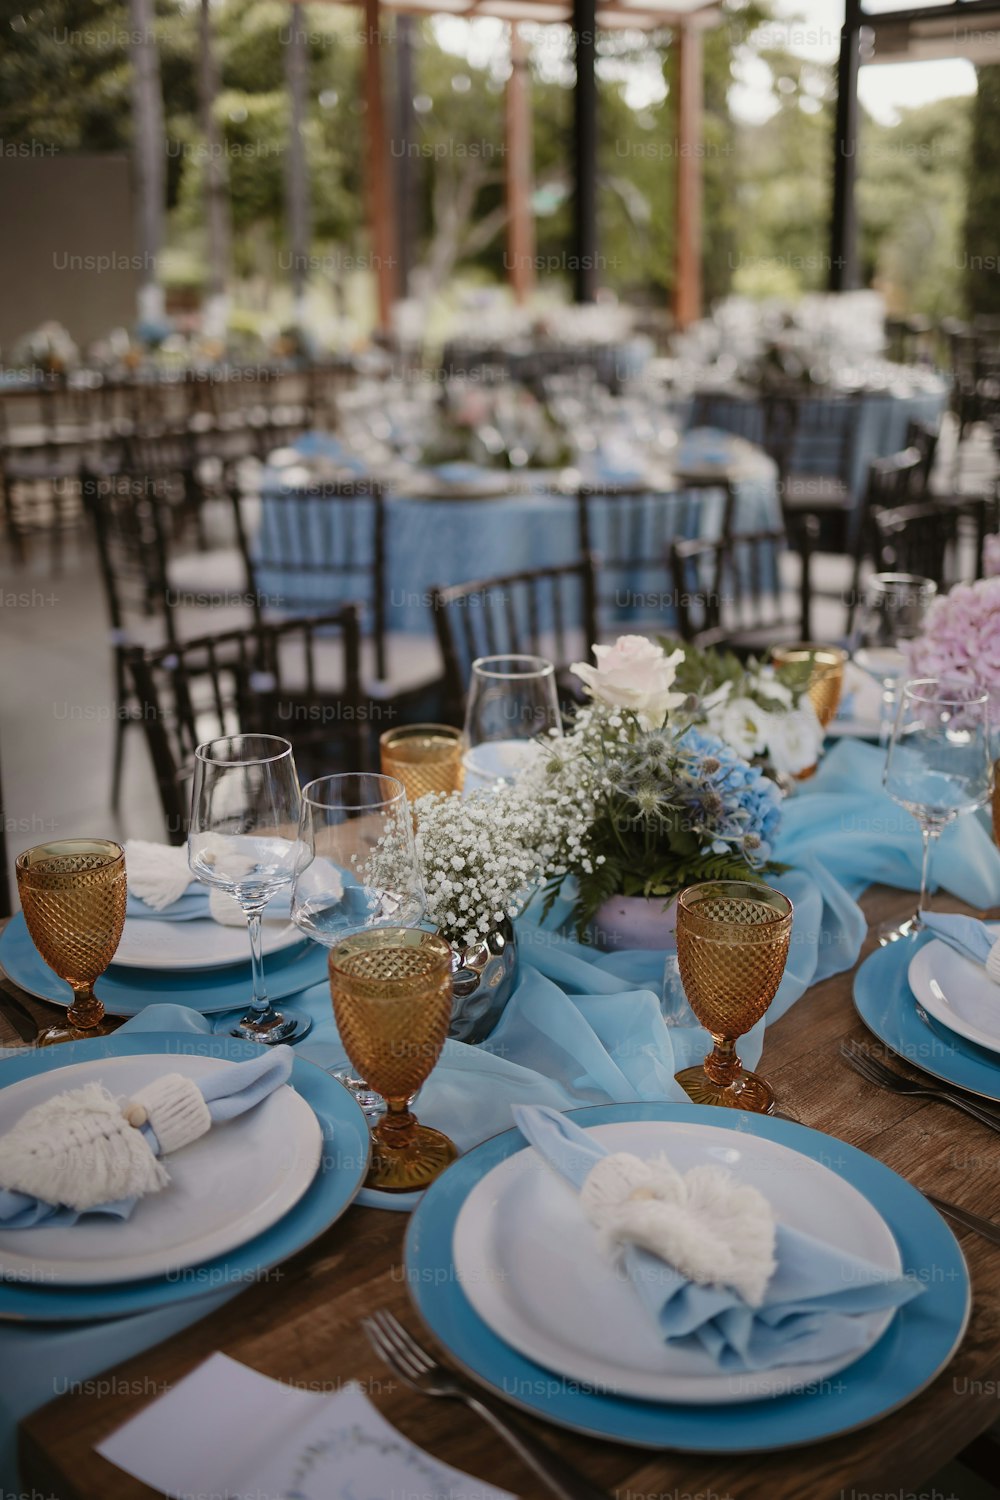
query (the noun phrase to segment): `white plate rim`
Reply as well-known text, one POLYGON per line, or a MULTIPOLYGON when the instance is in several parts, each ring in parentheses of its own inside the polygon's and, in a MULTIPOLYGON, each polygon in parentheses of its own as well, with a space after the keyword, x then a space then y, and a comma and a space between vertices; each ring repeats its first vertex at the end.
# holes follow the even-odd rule
MULTIPOLYGON (((961 1016, 951 1006, 944 992, 930 970, 934 952, 946 952, 974 967, 974 961, 950 949, 942 939, 935 937, 920 947, 911 957, 907 972, 908 983, 917 1002, 948 1030, 1000 1056, 1000 1031, 992 1036, 961 1016)), ((995 930, 995 935, 1000 936, 1000 924, 986 924, 995 930)), ((1000 1008, 1000 986, 997 993, 1000 1008)))
MULTIPOLYGON (((525 1171, 532 1152, 530 1147, 504 1159, 480 1179, 470 1191, 456 1219, 451 1250, 456 1273, 473 1310, 493 1332, 523 1356, 566 1379, 632 1399, 687 1405, 739 1404, 784 1394, 829 1379, 867 1354, 887 1330, 897 1310, 891 1308, 872 1315, 874 1333, 860 1348, 826 1361, 778 1366, 755 1372, 721 1372, 710 1377, 637 1372, 635 1382, 626 1385, 609 1378, 608 1367, 602 1367, 598 1356, 577 1360, 577 1350, 559 1350, 555 1364, 552 1349, 536 1328, 511 1318, 510 1309, 500 1300, 497 1306, 491 1297, 497 1279, 482 1275, 477 1253, 489 1234, 488 1201, 499 1196, 507 1178, 512 1180, 525 1171)), ((886 1267, 901 1275, 903 1266, 895 1236, 875 1207, 859 1190, 821 1163, 777 1142, 746 1134, 738 1137, 741 1148, 764 1146, 793 1156, 811 1173, 833 1181, 846 1199, 852 1199, 865 1219, 881 1227, 887 1259, 886 1267)), ((696 1136, 708 1131, 726 1145, 733 1145, 733 1132, 718 1126, 663 1121, 651 1122, 623 1121, 588 1127, 598 1133, 620 1133, 643 1124, 696 1136)))
MULTIPOLYGON (((21 1253, 0 1245, 0 1277, 15 1282, 41 1282, 54 1286, 83 1286, 142 1280, 185 1270, 233 1250, 268 1229, 294 1207, 309 1188, 317 1172, 323 1152, 323 1131, 312 1107, 286 1082, 268 1098, 283 1094, 291 1106, 301 1134, 298 1157, 266 1205, 258 1205, 255 1218, 221 1226, 198 1243, 197 1254, 178 1260, 176 1247, 168 1255, 161 1249, 100 1263, 52 1259, 21 1253)), ((27 1089, 43 1078, 59 1082, 52 1095, 83 1082, 82 1074, 117 1070, 119 1064, 154 1063, 163 1074, 165 1054, 144 1053, 77 1063, 7 1085, 8 1090, 27 1089)), ((173 1071, 182 1071, 193 1062, 192 1076, 240 1065, 233 1061, 194 1054, 180 1054, 170 1062, 173 1071)), ((0 1229, 0 1236, 15 1236, 25 1231, 0 1229)), ((283 1134, 279 1141, 287 1150, 288 1138, 283 1134)), ((141 1201, 132 1217, 141 1212, 141 1201)))
MULTIPOLYGON (((181 945, 185 934, 190 938, 191 928, 200 928, 204 934, 210 928, 239 937, 242 952, 219 958, 189 958, 182 953, 175 957, 140 955, 120 957, 121 947, 116 953, 108 967, 164 972, 219 969, 236 966, 249 960, 249 941, 245 929, 215 922, 211 917, 196 918, 183 922, 165 922, 143 917, 126 917, 125 931, 148 927, 162 933, 171 932, 171 940, 181 945)), ((266 957, 285 950, 302 940, 304 934, 286 918, 266 917, 262 921, 262 955, 266 957)))

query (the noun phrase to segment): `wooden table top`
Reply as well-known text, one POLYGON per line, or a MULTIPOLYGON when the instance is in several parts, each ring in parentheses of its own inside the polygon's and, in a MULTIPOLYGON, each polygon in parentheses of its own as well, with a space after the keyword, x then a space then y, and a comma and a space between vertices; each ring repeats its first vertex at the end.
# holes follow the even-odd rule
MULTIPOLYGON (((389 1421, 440 1459, 529 1500, 542 1500, 546 1492, 480 1421, 456 1403, 424 1398, 401 1386, 371 1352, 358 1323, 364 1313, 388 1306, 416 1331, 420 1326, 408 1303, 400 1256, 407 1215, 354 1207, 312 1246, 203 1321, 119 1367, 110 1394, 71 1393, 36 1411, 20 1425, 21 1488, 66 1500, 135 1500, 155 1493, 98 1456, 92 1446, 148 1402, 148 1391, 168 1388, 217 1349, 274 1378, 319 1390, 357 1380, 389 1421)), ((678 1500, 685 1494, 719 1500, 810 1500, 885 1492, 911 1493, 1000 1416, 1000 1250, 974 1234, 958 1231, 972 1276, 973 1313, 964 1342, 952 1362, 931 1386, 899 1412, 852 1435, 774 1454, 717 1458, 641 1450, 579 1437, 525 1417, 528 1424, 599 1484, 626 1500, 678 1500)), ((842 974, 814 987, 769 1031, 761 1071, 777 1086, 781 1104, 803 1122, 861 1148, 925 1189, 1000 1221, 1000 1137, 948 1105, 879 1092, 847 1069, 836 1054, 843 1037, 869 1037, 852 1009, 852 974, 842 974)), ((912 910, 913 896, 873 887, 862 902, 871 923, 912 910)), ((0 1043, 17 1041, 0 1014, 0 1043)), ((52 1008, 28 1001, 39 1017, 51 1018, 52 1008)), ((941 908, 963 909, 944 897, 941 908)))

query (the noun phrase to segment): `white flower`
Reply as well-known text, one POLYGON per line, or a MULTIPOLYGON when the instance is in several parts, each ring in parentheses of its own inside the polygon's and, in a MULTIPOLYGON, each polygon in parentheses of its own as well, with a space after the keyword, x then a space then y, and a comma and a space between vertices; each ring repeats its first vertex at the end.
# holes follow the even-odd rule
POLYGON ((772 717, 749 697, 737 697, 725 703, 708 717, 709 726, 720 738, 747 760, 762 753, 769 742, 772 717))
POLYGON ((767 752, 775 771, 780 774, 795 775, 815 765, 818 760, 823 738, 823 731, 809 698, 804 698, 798 708, 788 713, 769 715, 767 752))
POLYGON ((671 691, 678 665, 683 659, 683 650, 678 650, 667 656, 660 646, 642 636, 626 635, 618 638, 614 645, 595 645, 592 649, 597 663, 596 667, 583 663, 574 663, 571 669, 584 683, 596 699, 614 708, 630 710, 636 713, 645 728, 659 728, 669 711, 683 702, 686 695, 671 691))

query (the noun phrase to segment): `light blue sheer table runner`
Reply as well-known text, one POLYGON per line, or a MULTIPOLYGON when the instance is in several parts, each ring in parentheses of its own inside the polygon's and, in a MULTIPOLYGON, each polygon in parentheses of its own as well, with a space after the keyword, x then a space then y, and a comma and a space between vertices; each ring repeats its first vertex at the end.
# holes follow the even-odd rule
MULTIPOLYGON (((529 910, 517 925, 523 965, 520 983, 497 1029, 482 1048, 450 1041, 419 1102, 421 1118, 447 1131, 463 1150, 510 1126, 512 1103, 541 1103, 563 1108, 577 1104, 681 1097, 673 1072, 704 1057, 709 1041, 703 1030, 665 1026, 658 1002, 664 959, 662 951, 601 954, 554 931, 560 912, 541 928, 529 910)), ((752 1068, 762 1056, 765 1024, 780 1018, 813 983, 854 966, 867 928, 856 898, 868 883, 883 882, 916 891, 919 881, 920 836, 914 821, 879 789, 884 751, 845 740, 830 753, 817 776, 788 801, 776 857, 795 868, 772 878, 796 906, 786 974, 768 1016, 740 1043, 741 1058, 752 1068)), ((13 1480, 16 1421, 67 1388, 67 1382, 87 1380, 214 1311, 234 1290, 183 1306, 102 1324, 55 1328, 0 1325, 0 1369, 17 1370, 17 1382, 5 1381, 0 1396, 0 1481, 13 1480)), ((1000 904, 1000 856, 982 825, 967 817, 943 835, 933 870, 940 885, 977 908, 1000 904)), ((314 1030, 298 1050, 324 1067, 333 1067, 344 1059, 326 986, 316 986, 295 1001, 315 1017, 314 1030)), ((197 1012, 157 1006, 127 1022, 128 1030, 208 1029, 197 1012)))

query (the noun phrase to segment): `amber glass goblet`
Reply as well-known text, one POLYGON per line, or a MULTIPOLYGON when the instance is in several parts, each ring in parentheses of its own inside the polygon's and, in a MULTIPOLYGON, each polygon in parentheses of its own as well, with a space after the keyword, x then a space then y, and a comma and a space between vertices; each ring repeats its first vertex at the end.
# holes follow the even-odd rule
POLYGON ((330 953, 329 966, 335 1018, 344 1048, 356 1069, 386 1100, 387 1112, 372 1128, 372 1161, 365 1185, 391 1193, 426 1188, 457 1155, 455 1146, 443 1133, 418 1123, 408 1104, 429 1076, 443 1048, 452 1014, 452 950, 442 937, 417 929, 396 927, 361 932, 344 939, 330 953))
POLYGON ((800 665, 809 669, 808 694, 823 730, 827 729, 836 715, 842 695, 844 672, 848 657, 846 650, 835 646, 811 642, 799 642, 772 648, 771 658, 775 666, 800 665))
POLYGON ((74 990, 74 1000, 68 1010, 65 1025, 52 1026, 38 1035, 37 1046, 106 1035, 103 1003, 95 996, 93 985, 109 965, 120 942, 124 924, 127 894, 124 850, 111 840, 78 838, 45 843, 22 852, 16 860, 17 884, 25 921, 34 944, 49 967, 74 990))
POLYGON ((464 738, 461 730, 451 726, 428 723, 422 723, 389 730, 380 735, 381 770, 383 775, 394 777, 402 783, 411 804, 419 797, 431 793, 449 793, 462 790, 464 738))
POLYGON ((678 896, 676 929, 679 967, 684 989, 696 1018, 711 1033, 715 1045, 701 1067, 686 1068, 675 1076, 693 1102, 767 1113, 774 1107, 774 1091, 760 1076, 744 1069, 735 1050, 735 1041, 757 1023, 771 1004, 785 968, 791 935, 792 903, 784 895, 764 885, 746 881, 718 881, 688 887, 678 896))

